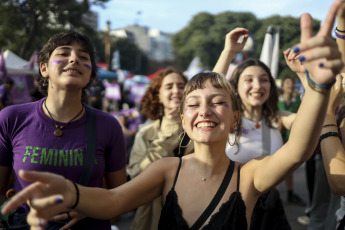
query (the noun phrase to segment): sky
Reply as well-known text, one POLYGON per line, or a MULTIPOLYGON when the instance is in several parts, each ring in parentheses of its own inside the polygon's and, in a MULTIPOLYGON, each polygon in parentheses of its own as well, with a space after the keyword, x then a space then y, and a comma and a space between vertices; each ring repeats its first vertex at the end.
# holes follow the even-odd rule
POLYGON ((98 13, 98 30, 104 30, 106 26, 106 22, 111 21, 110 25, 111 29, 118 29, 129 25, 138 24, 142 26, 147 26, 153 29, 158 29, 164 32, 175 33, 186 27, 193 17, 195 15, 201 12, 207 12, 213 14, 221 13, 226 11, 239 12, 251 12, 259 19, 268 17, 274 15, 299 17, 303 13, 308 12, 316 19, 323 21, 333 0, 110 0, 103 9, 97 6, 91 8, 98 13))

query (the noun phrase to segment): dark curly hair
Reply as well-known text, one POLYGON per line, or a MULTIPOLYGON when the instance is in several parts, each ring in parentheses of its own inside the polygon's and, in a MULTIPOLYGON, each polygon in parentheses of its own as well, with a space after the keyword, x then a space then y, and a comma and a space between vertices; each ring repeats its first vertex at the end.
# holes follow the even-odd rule
MULTIPOLYGON (((53 52, 57 47, 65 45, 70 45, 75 42, 78 42, 86 51, 90 56, 91 63, 92 67, 90 80, 88 84, 83 88, 82 98, 85 99, 85 90, 95 77, 96 79, 97 71, 97 67, 95 59, 95 51, 94 47, 89 38, 85 35, 79 32, 73 31, 66 31, 61 33, 53 35, 43 47, 41 51, 39 52, 38 57, 38 63, 39 67, 41 62, 49 64, 48 63, 50 57, 53 52)), ((39 90, 45 97, 48 93, 48 88, 49 80, 42 76, 41 72, 39 72, 38 86, 39 90)))
POLYGON ((182 78, 185 83, 187 83, 188 79, 187 78, 183 73, 176 69, 172 67, 167 67, 167 68, 160 72, 151 82, 145 93, 142 97, 141 102, 141 111, 144 116, 153 120, 161 119, 163 117, 162 106, 163 106, 159 101, 159 91, 162 85, 163 79, 168 75, 172 73, 176 73, 177 74, 182 78))
MULTIPOLYGON (((277 123, 278 121, 278 90, 269 68, 262 62, 257 59, 251 58, 246 60, 237 66, 232 75, 230 79, 230 83, 234 88, 237 91, 238 84, 240 76, 247 67, 254 66, 258 66, 264 69, 267 73, 269 77, 270 84, 271 84, 269 97, 268 99, 263 105, 262 115, 263 115, 266 121, 266 123, 268 127, 273 128, 273 123, 277 123)), ((243 106, 241 106, 241 115, 243 115, 243 106)), ((238 98, 242 104, 242 101, 241 99, 238 95, 238 98)))

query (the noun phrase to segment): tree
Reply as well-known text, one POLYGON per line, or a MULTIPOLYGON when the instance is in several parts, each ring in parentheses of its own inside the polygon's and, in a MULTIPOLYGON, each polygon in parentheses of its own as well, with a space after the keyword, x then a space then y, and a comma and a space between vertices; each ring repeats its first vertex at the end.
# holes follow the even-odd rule
MULTIPOLYGON (((239 13, 237 12, 226 12, 215 15, 203 12, 194 16, 187 26, 175 34, 172 38, 172 44, 174 48, 177 61, 182 69, 186 69, 191 61, 195 56, 199 56, 203 65, 207 69, 212 69, 216 62, 224 46, 225 35, 233 29, 237 27, 243 27, 249 30, 255 44, 254 50, 249 57, 259 58, 267 29, 270 24, 280 28, 280 50, 279 71, 278 78, 293 74, 286 66, 282 51, 290 47, 299 42, 300 31, 299 18, 289 17, 283 17, 276 15, 262 19, 257 19, 252 13, 246 12, 239 13)), ((317 20, 313 20, 313 31, 317 31, 321 22, 317 20)))
POLYGON ((75 0, 47 0, 43 1, 39 0, 2 0, 0 7, 0 47, 4 49, 10 49, 22 57, 26 59, 30 57, 34 50, 40 50, 43 44, 55 33, 68 29, 75 29, 92 35, 96 31, 84 23, 83 16, 89 11, 91 3, 92 4, 102 5, 110 0, 95 0, 89 1, 85 0, 81 1, 75 0))

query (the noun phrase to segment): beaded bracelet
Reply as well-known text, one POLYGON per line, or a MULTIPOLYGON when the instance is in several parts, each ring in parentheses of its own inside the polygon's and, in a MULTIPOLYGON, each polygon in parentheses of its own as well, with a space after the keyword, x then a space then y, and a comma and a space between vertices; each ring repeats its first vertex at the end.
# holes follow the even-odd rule
POLYGON ((70 209, 72 209, 76 208, 77 204, 78 206, 79 200, 79 191, 78 187, 75 182, 70 181, 73 183, 73 184, 76 190, 76 200, 74 204, 70 209))
POLYGON ((308 82, 308 85, 314 90, 321 93, 327 92, 332 87, 336 81, 336 79, 333 79, 332 82, 331 82, 327 84, 319 84, 315 82, 311 79, 307 70, 305 71, 308 82))
MULTIPOLYGON (((340 35, 342 34, 337 33, 337 30, 335 30, 335 34, 337 38, 345 40, 345 35, 340 35)), ((340 32, 340 31, 339 30, 339 32, 340 32)), ((345 32, 344 31, 344 33, 345 33, 345 32)))
POLYGON ((341 139, 341 138, 338 132, 328 132, 326 133, 321 135, 319 139, 319 143, 321 143, 322 140, 326 138, 331 136, 338 137, 339 137, 340 141, 341 139))

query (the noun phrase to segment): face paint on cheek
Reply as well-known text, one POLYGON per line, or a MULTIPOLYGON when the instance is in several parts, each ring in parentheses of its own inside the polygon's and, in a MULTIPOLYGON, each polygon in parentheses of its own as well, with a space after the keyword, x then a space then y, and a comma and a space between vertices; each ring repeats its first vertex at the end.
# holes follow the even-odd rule
POLYGON ((90 71, 92 68, 92 66, 88 64, 84 64, 84 66, 86 66, 90 71))
POLYGON ((51 64, 59 64, 63 62, 60 60, 53 60, 52 59, 51 64))

